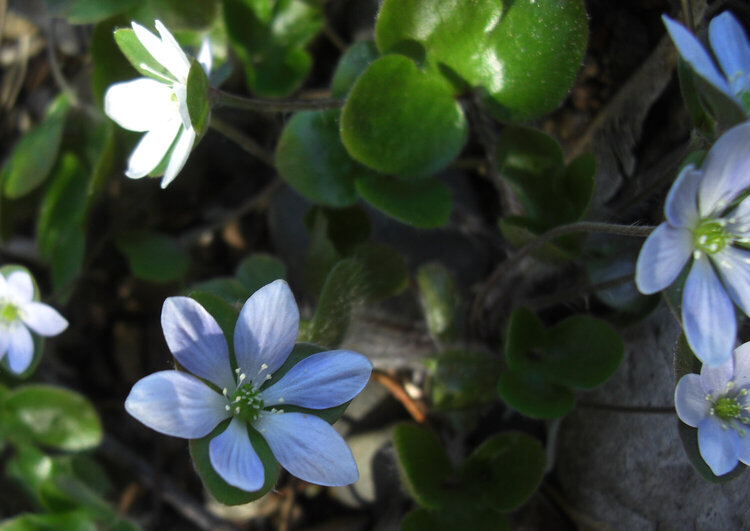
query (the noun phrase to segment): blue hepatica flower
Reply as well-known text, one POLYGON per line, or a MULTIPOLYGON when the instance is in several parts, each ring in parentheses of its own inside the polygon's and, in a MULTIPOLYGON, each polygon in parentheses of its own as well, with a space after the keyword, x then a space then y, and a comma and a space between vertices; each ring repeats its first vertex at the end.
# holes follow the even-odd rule
POLYGON ((40 336, 47 337, 58 335, 67 328, 68 322, 52 307, 34 299, 35 291, 33 281, 29 273, 23 270, 16 270, 9 273, 6 277, 0 274, 0 360, 7 355, 8 366, 13 373, 19 374, 24 372, 32 362, 34 350, 32 331, 40 336))
POLYGON ((715 475, 723 475, 735 468, 739 460, 750 466, 750 397, 747 392, 750 385, 750 343, 745 343, 734 351, 734 355, 717 367, 702 366, 700 375, 689 374, 682 377, 675 390, 675 405, 679 418, 687 425, 698 428, 698 442, 701 455, 715 475))
POLYGON ((708 53, 694 35, 683 26, 665 15, 662 18, 670 36, 681 56, 690 66, 695 73, 746 109, 750 110, 750 44, 742 27, 730 12, 724 12, 712 19, 709 25, 709 41, 713 52, 721 68, 723 75, 718 70, 708 53))
POLYGON ((312 414, 283 411, 287 405, 319 410, 340 405, 352 399, 365 387, 372 369, 371 362, 361 354, 344 350, 321 352, 301 360, 271 386, 263 386, 284 363, 294 347, 299 325, 299 313, 293 296, 286 282, 278 280, 254 292, 242 309, 233 335, 237 369, 231 368, 228 348, 221 329, 213 317, 193 299, 182 297, 168 297, 163 306, 162 325, 167 344, 180 365, 190 372, 170 370, 149 375, 135 384, 125 402, 126 410, 145 425, 164 434, 189 439, 201 438, 209 434, 225 419, 231 419, 225 430, 209 442, 209 456, 212 467, 229 484, 247 491, 258 491, 264 484, 264 468, 249 439, 248 429, 253 429, 262 435, 278 462, 292 474, 306 481, 327 486, 343 486, 357 481, 358 471, 351 452, 341 436, 324 420, 312 414))
POLYGON ((738 201, 750 184, 750 124, 746 123, 733 128, 724 134, 709 151, 700 170, 689 164, 681 172, 668 194, 665 205, 666 221, 657 227, 643 245, 636 266, 636 285, 643 294, 651 294, 667 288, 678 276, 688 262, 692 260, 682 296, 682 318, 686 338, 695 354, 703 363, 714 366, 724 363, 731 355, 736 335, 736 320, 733 302, 746 314, 750 313, 750 252, 743 245, 750 243, 750 200, 738 201))

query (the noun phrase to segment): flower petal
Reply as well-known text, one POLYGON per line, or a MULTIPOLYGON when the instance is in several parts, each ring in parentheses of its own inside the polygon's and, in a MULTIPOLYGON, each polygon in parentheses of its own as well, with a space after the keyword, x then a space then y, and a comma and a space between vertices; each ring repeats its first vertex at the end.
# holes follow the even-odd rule
POLYGON ((713 261, 727 291, 731 298, 746 315, 750 315, 750 251, 744 250, 733 246, 729 246, 724 249, 713 256, 713 261))
POLYGON ((223 332, 214 318, 196 300, 186 297, 169 297, 164 301, 161 318, 161 322, 165 338, 170 350, 179 363, 192 373, 232 392, 236 387, 229 359, 229 352, 223 332))
POLYGON ((175 114, 168 120, 145 134, 141 139, 129 158, 128 167, 125 173, 128 177, 135 179, 143 177, 147 175, 155 169, 163 159, 169 150, 177 135, 182 124, 179 115, 175 114))
POLYGON ((190 67, 190 62, 179 44, 171 33, 163 24, 160 20, 155 20, 155 26, 160 35, 163 45, 164 61, 159 61, 180 81, 185 82, 188 76, 190 67))
POLYGON ((675 408, 680 419, 686 424, 692 427, 697 427, 700 421, 708 415, 710 407, 709 401, 705 399, 706 393, 701 385, 700 377, 696 374, 687 374, 681 378, 676 387, 674 399, 675 401, 675 408))
POLYGON ((641 249, 637 262, 635 280, 639 291, 644 294, 652 294, 667 288, 681 272, 693 252, 693 244, 692 233, 686 229, 673 227, 667 223, 661 223, 649 236, 641 249))
POLYGON ((263 466, 249 439, 246 423, 235 417, 224 432, 211 440, 209 444, 209 456, 211 464, 215 471, 229 484, 246 491, 256 491, 263 487, 265 476, 263 466))
POLYGON ((281 404, 291 404, 314 409, 323 409, 340 405, 350 400, 362 391, 369 379, 372 369, 372 363, 364 356, 355 352, 343 350, 337 350, 314 354, 302 360, 294 366, 276 383, 262 392, 261 397, 266 407, 281 404))
POLYGON ((733 380, 737 387, 744 387, 750 385, 750 342, 747 342, 735 349, 733 358, 734 360, 733 380))
POLYGON ((726 81, 716 68, 711 58, 702 45, 690 31, 677 22, 665 15, 662 15, 662 19, 670 36, 680 55, 690 66, 694 72, 718 89, 734 99, 734 95, 726 81))
POLYGON ((53 308, 46 304, 32 301, 22 306, 21 318, 31 330, 43 337, 49 337, 57 335, 61 333, 67 328, 68 324, 67 320, 53 308))
POLYGON ((201 438, 211 432, 217 424, 230 415, 225 409, 226 399, 195 377, 183 372, 170 370, 154 373, 136 382, 125 401, 125 408, 128 413, 151 429, 167 435, 190 439, 201 438))
POLYGON ((294 347, 299 327, 299 313, 295 300, 287 283, 282 280, 277 280, 256 291, 244 304, 235 328, 234 343, 238 366, 244 371, 252 382, 257 385, 265 381, 266 375, 271 374, 283 364, 294 347))
POLYGON ((745 464, 750 464, 750 426, 744 424, 741 429, 745 430, 745 435, 739 434, 734 438, 735 446, 735 451, 738 458, 741 461, 745 464))
POLYGON ((32 301, 34 294, 34 287, 32 278, 28 272, 20 270, 13 271, 8 277, 7 282, 9 295, 15 304, 23 304, 32 301))
POLYGON ((173 92, 169 85, 147 78, 139 78, 131 81, 114 84, 107 89, 104 98, 104 109, 106 114, 120 126, 127 130, 143 132, 154 129, 174 114, 174 103, 171 99, 173 92))
POLYGON ((750 186, 750 154, 746 148, 750 143, 750 123, 746 122, 725 132, 709 151, 702 166, 703 174, 698 193, 701 217, 716 217, 724 209, 741 193, 750 186))
POLYGON ((736 323, 733 304, 721 284, 708 259, 705 255, 694 261, 684 287, 682 302, 682 318, 687 341, 698 358, 705 364, 716 366, 725 362, 732 355, 736 333, 736 323))
POLYGON ((11 371, 16 374, 20 374, 28 368, 32 361, 34 350, 33 339, 28 329, 21 322, 15 321, 8 331, 9 336, 8 355, 8 363, 11 371))
POLYGON ((179 113, 183 127, 187 129, 192 127, 191 122, 187 101, 187 86, 180 83, 175 83, 173 87, 174 94, 177 99, 179 113))
POLYGON ((731 429, 725 430, 721 427, 721 423, 714 417, 707 417, 700 422, 698 426, 698 436, 699 450, 704 460, 715 475, 719 476, 727 473, 734 469, 738 462, 735 445, 733 438, 737 436, 735 432, 731 429))
POLYGON ((712 19, 709 26, 709 39, 714 53, 731 86, 733 93, 737 95, 744 90, 750 90, 750 84, 748 76, 750 72, 750 44, 741 25, 730 12, 726 11, 712 19))
POLYGON ((672 186, 667 196, 665 203, 665 214, 667 219, 670 224, 676 227, 692 228, 699 218, 697 199, 697 192, 699 183, 702 176, 702 172, 698 170, 691 164, 685 166, 672 186))
POLYGON ((7 295, 9 289, 7 281, 5 277, 1 272, 0 274, 0 297, 3 297, 7 295))
POLYGON ((191 152, 196 136, 196 132, 191 128, 182 131, 170 155, 170 159, 161 182, 161 188, 164 189, 169 185, 183 168, 191 152))
POLYGON ((308 482, 326 486, 344 486, 355 482, 358 478, 357 467, 351 452, 344 440, 327 422, 316 416, 299 413, 263 413, 256 422, 255 426, 268 443, 274 455, 281 465, 293 475, 308 482))
POLYGON ((212 65, 213 59, 212 51, 211 42, 208 36, 204 36, 203 40, 196 59, 202 66, 206 75, 209 75, 212 69, 212 65))
POLYGON ((719 365, 713 367, 706 364, 702 365, 700 376, 700 381, 704 394, 711 394, 715 398, 719 396, 723 396, 727 391, 727 384, 733 379, 734 367, 733 356, 730 356, 728 359, 719 365))

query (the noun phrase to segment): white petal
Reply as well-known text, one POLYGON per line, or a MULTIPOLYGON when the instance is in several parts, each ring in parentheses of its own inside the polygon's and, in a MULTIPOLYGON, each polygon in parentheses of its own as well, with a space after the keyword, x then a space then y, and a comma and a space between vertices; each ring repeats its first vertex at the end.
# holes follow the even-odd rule
POLYGON ((21 310, 21 318, 31 330, 43 337, 49 337, 57 335, 64 331, 67 327, 68 323, 66 319, 52 307, 46 304, 38 302, 31 302, 24 304, 21 310))
POLYGON ((661 223, 649 236, 640 251, 636 265, 635 283, 639 291, 644 294, 653 294, 666 288, 676 279, 691 256, 693 251, 693 243, 692 234, 689 230, 682 228, 676 228, 666 223, 661 223))
POLYGON ((195 377, 186 373, 171 370, 154 373, 140 380, 134 385, 125 402, 125 408, 129 414, 150 428, 167 435, 190 439, 201 438, 208 434, 224 419, 231 414, 225 410, 226 399, 195 377))
POLYGON ((32 336, 27 328, 21 323, 17 321, 12 324, 9 331, 8 362, 11 371, 17 375, 23 372, 30 366, 33 356, 34 348, 32 336))
POLYGON ((674 396, 675 404, 675 408, 679 417, 683 422, 692 427, 697 427, 700 421, 708 415, 710 407, 709 401, 705 399, 706 394, 701 384, 700 377, 696 374, 687 374, 681 378, 676 387, 674 396))
POLYGON ((214 470, 229 484, 246 491, 257 491, 262 487, 265 481, 265 476, 263 466, 249 439, 246 423, 235 417, 224 432, 211 440, 209 444, 209 459, 214 470))
POLYGON ((8 291, 10 296, 14 303, 21 304, 32 301, 34 294, 33 280, 28 272, 20 270, 15 270, 7 277, 8 291))
POLYGON ((208 36, 204 36, 200 49, 197 56, 198 61, 202 66, 206 75, 209 75, 212 69, 213 55, 212 56, 211 42, 208 36))
POLYGON ((738 436, 733 430, 729 429, 725 430, 721 427, 721 423, 714 417, 707 417, 701 421, 698 427, 698 436, 699 450, 703 459, 715 475, 720 476, 729 472, 735 468, 738 462, 738 458, 736 452, 736 445, 733 439, 738 436))
POLYGON ((170 350, 180 364, 194 374, 215 384, 221 389, 226 388, 232 393, 236 388, 229 360, 229 352, 223 332, 214 318, 196 300, 186 297, 169 297, 164 301, 161 318, 164 335, 170 350))
POLYGON ((665 203, 665 215, 670 224, 676 227, 680 227, 689 228, 693 227, 699 218, 697 199, 697 192, 699 183, 702 176, 702 172, 698 170, 690 163, 683 169, 668 193, 665 203))
POLYGON ((148 131, 156 128, 174 114, 174 102, 172 98, 173 92, 169 85, 147 78, 140 78, 134 80, 115 84, 109 87, 104 96, 104 109, 106 114, 119 125, 125 129, 139 132, 148 131))
POLYGON ((703 218, 715 217, 724 209, 740 194, 750 186, 750 154, 746 148, 750 143, 750 123, 746 122, 734 127, 722 135, 709 151, 702 166, 703 176, 699 186, 699 210, 703 218))
POLYGON ((357 467, 351 452, 343 438, 328 423, 316 416, 299 413, 262 413, 255 426, 268 443, 274 455, 281 465, 293 475, 308 482, 326 486, 344 486, 355 482, 358 478, 357 467))
POLYGON ((9 287, 7 281, 5 277, 1 272, 0 274, 0 297, 4 297, 7 295, 9 287))
POLYGON ((159 20, 155 20, 155 26, 161 37, 163 45, 163 51, 165 55, 165 62, 160 62, 181 82, 186 82, 189 73, 190 63, 186 55, 174 37, 164 25, 159 20))
POLYGON ((174 115, 173 118, 163 123, 157 128, 150 131, 143 136, 129 158, 128 164, 128 168, 125 173, 128 177, 136 179, 146 176, 156 168, 168 152, 178 133, 182 124, 178 115, 174 115))
POLYGON ((729 246, 712 256, 713 262, 730 296, 735 303, 746 315, 750 315, 750 251, 744 250, 733 246, 729 246))
POLYGON ((167 167, 161 182, 161 188, 164 189, 172 182, 184 166, 189 156, 195 141, 196 135, 191 126, 189 129, 183 129, 171 153, 167 167))
POLYGON ((178 102, 178 110, 182 121, 183 127, 188 128, 192 127, 187 102, 187 89, 186 85, 179 83, 174 83, 173 90, 178 102))
POLYGON ((712 366, 705 364, 701 367, 700 381, 704 394, 710 394, 715 397, 720 396, 725 394, 727 390, 727 384, 733 379, 734 369, 734 365, 733 356, 730 356, 725 362, 717 366, 712 366))
MULTIPOLYGON (((171 43, 164 42, 163 35, 161 39, 157 37, 144 27, 132 21, 131 25, 138 39, 152 57, 172 74, 176 80, 184 82, 187 75, 187 71, 179 57, 176 57, 171 43)), ((184 62, 190 67, 185 56, 184 62)), ((161 23, 157 23, 157 30, 158 30, 161 23)), ((180 51, 184 57, 184 52, 180 51)))
POLYGON ((709 37, 712 49, 718 60, 735 94, 749 89, 747 80, 750 73, 750 44, 742 26, 728 10, 712 19, 709 28, 709 37))
POLYGON ((271 374, 282 365, 292 351, 297 337, 299 325, 299 313, 295 300, 287 283, 282 280, 277 280, 256 291, 244 304, 235 328, 234 337, 235 353, 238 365, 253 383, 260 384, 265 381, 266 375, 271 374))

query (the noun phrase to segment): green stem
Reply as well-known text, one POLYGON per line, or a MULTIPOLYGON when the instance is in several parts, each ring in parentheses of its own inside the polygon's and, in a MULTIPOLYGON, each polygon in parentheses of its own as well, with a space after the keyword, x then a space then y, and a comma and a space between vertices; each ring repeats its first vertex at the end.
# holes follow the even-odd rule
POLYGON ((660 414, 674 414, 675 410, 674 406, 666 406, 662 407, 652 406, 635 406, 616 404, 608 404, 591 402, 579 401, 576 406, 590 409, 626 413, 637 413, 660 414))
POLYGON ((341 99, 282 100, 267 100, 241 97, 233 95, 217 89, 212 89, 211 94, 212 104, 217 107, 222 106, 258 112, 290 112, 306 110, 320 110, 337 109, 343 107, 345 100, 341 99))
POLYGON ((222 120, 213 114, 210 121, 210 127, 230 140, 237 144, 246 151, 271 167, 275 168, 273 155, 267 151, 254 140, 232 125, 222 120))

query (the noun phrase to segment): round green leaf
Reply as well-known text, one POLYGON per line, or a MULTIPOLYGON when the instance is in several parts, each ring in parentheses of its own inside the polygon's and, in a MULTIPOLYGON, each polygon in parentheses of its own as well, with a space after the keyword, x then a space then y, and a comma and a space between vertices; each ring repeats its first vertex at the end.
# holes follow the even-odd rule
POLYGON ((573 393, 569 388, 554 383, 535 373, 526 373, 509 370, 502 374, 498 383, 498 391, 502 399, 509 405, 521 413, 532 418, 547 419, 562 417, 573 409, 575 400, 573 393))
POLYGON ((342 144, 339 133, 339 110, 307 111, 296 113, 286 125, 282 133, 277 146, 275 156, 276 167, 279 173, 297 192, 316 203, 334 207, 344 207, 354 204, 358 198, 354 183, 355 177, 372 174, 371 170, 365 168, 353 160, 342 144))
POLYGON ((461 477, 471 490, 476 498, 489 509, 507 512, 515 510, 525 503, 537 489, 544 475, 546 464, 546 453, 537 439, 520 432, 509 432, 496 435, 487 440, 465 461, 460 470, 461 477))
POLYGON ((84 396, 66 389, 44 385, 30 385, 18 389, 9 395, 4 404, 6 411, 28 430, 30 435, 37 443, 63 450, 78 451, 89 449, 97 446, 102 438, 102 427, 98 416, 92 405, 84 396))
POLYGON ((439 263, 433 262, 420 267, 417 274, 417 281, 421 303, 428 329, 433 336, 443 341, 450 341, 456 339, 459 298, 459 293, 453 277, 449 271, 439 263))
POLYGON ((153 282, 168 282, 175 281, 183 277, 187 271, 189 261, 187 253, 171 238, 166 235, 144 231, 120 235, 116 240, 117 249, 127 257, 132 272, 136 277, 153 282))
POLYGON ((449 188, 441 181, 435 178, 421 179, 406 179, 384 176, 374 176, 372 177, 361 177, 355 180, 356 189, 363 199, 385 214, 403 223, 419 228, 434 228, 442 226, 448 221, 451 210, 451 194, 449 188))
POLYGON ((495 389, 500 373, 500 360, 498 356, 482 351, 472 351, 457 349, 442 352, 432 359, 426 360, 426 364, 431 369, 430 394, 434 407, 441 410, 458 410, 492 402, 496 399, 495 389))
POLYGON ((534 312, 524 307, 518 307, 512 313, 509 320, 505 346, 505 357, 510 368, 519 372, 534 371, 536 363, 542 358, 542 348, 545 343, 546 331, 542 323, 534 312))
POLYGON ((394 249, 386 245, 372 242, 367 242, 356 246, 352 256, 360 262, 363 267, 362 292, 365 299, 370 302, 377 302, 401 292, 407 287, 409 282, 407 266, 403 256, 394 249))
POLYGON ((459 154, 467 138, 467 123, 461 108, 455 99, 451 85, 437 74, 420 71, 413 61, 401 55, 389 55, 376 60, 357 80, 348 97, 341 119, 341 137, 349 153, 361 163, 380 172, 412 177, 430 175, 445 167, 459 154))
POLYGON ((393 434, 394 444, 397 453, 399 466, 403 476, 404 484, 411 495, 424 508, 439 509, 450 500, 452 494, 444 489, 444 484, 453 472, 453 468, 438 437, 431 431, 418 425, 408 424, 400 424, 394 428, 393 434))
POLYGON ((344 98, 352 87, 356 80, 367 67, 379 57, 378 51, 373 41, 361 41, 352 45, 340 58, 333 76, 331 84, 331 95, 335 98, 344 98))
POLYGON ((263 253, 258 253, 250 256, 242 261, 238 266, 236 272, 236 277, 249 291, 252 294, 258 289, 278 279, 286 279, 286 267, 281 261, 274 257, 263 253))

